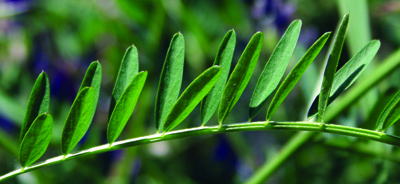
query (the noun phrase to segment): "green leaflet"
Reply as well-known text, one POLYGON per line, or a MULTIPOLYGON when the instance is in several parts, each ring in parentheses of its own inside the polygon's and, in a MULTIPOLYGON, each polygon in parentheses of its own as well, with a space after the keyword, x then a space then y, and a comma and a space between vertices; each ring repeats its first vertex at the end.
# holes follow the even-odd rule
MULTIPOLYGON (((354 83, 354 82, 361 74, 374 57, 378 51, 380 47, 380 41, 376 40, 373 40, 368 43, 353 57, 335 74, 334 80, 332 85, 332 89, 328 101, 328 106, 332 102, 344 91, 354 83)), ((308 113, 308 117, 313 117, 317 112, 317 108, 319 96, 317 96, 312 105, 308 113)))
POLYGON ((26 133, 35 119, 36 119, 38 115, 45 112, 49 112, 50 95, 49 80, 47 74, 43 71, 38 77, 34 85, 30 95, 25 115, 23 123, 21 129, 20 137, 20 141, 22 141, 26 133))
POLYGON ((92 87, 85 87, 79 92, 76 98, 73 103, 64 126, 61 137, 62 151, 65 156, 72 151, 72 150, 83 136, 84 136, 88 129, 92 120, 92 116, 95 110, 95 106, 94 105, 97 100, 96 97, 96 90, 92 87))
POLYGON ((155 111, 155 121, 157 130, 160 131, 164 129, 165 119, 168 113, 177 99, 179 95, 180 90, 182 81, 183 70, 184 60, 184 48, 185 50, 184 41, 184 36, 180 33, 176 33, 172 39, 169 47, 161 74, 160 79, 156 100, 155 111))
POLYGON ((378 40, 373 40, 368 43, 352 58, 336 73, 334 79, 331 92, 330 97, 336 97, 342 92, 355 82, 355 81, 361 74, 366 68, 366 67, 375 56, 378 51, 380 47, 380 41, 378 40), (360 72, 356 72, 357 70, 361 70, 360 72), (349 77, 352 76, 355 75, 355 77, 349 77))
POLYGON ((323 80, 319 97, 318 110, 317 121, 323 121, 326 109, 328 103, 328 99, 330 95, 337 67, 340 57, 345 38, 349 20, 349 14, 346 14, 342 20, 338 29, 333 43, 332 48, 329 53, 325 70, 323 80))
POLYGON ((301 28, 302 23, 300 20, 296 20, 291 23, 282 37, 278 43, 269 59, 264 68, 258 80, 250 102, 249 117, 250 120, 254 118, 259 111, 266 102, 266 100, 271 93, 276 89, 280 81, 283 76, 291 57, 298 40, 301 28))
POLYGON ((389 128, 396 122, 400 119, 400 107, 400 91, 395 94, 395 95, 385 107, 383 111, 381 113, 378 119, 376 126, 376 130, 382 132, 384 132, 389 128))
POLYGON ((234 30, 229 30, 226 34, 221 42, 213 65, 218 65, 222 67, 222 71, 218 81, 201 103, 201 119, 202 125, 205 125, 210 119, 214 113, 217 108, 221 98, 229 73, 236 42, 236 34, 234 30))
POLYGON ((280 86, 275 94, 274 98, 272 100, 267 112, 267 121, 269 121, 274 113, 282 103, 287 96, 294 87, 308 67, 314 60, 317 56, 325 44, 331 33, 329 32, 330 33, 326 33, 319 38, 308 50, 300 60, 291 71, 280 86))
POLYGON ((20 161, 23 168, 30 165, 40 158, 46 150, 50 142, 53 126, 53 119, 51 115, 46 113, 42 113, 36 118, 27 132, 20 145, 20 161))
POLYGON ((220 126, 228 115, 240 97, 247 85, 250 79, 255 67, 260 54, 263 41, 263 36, 262 32, 256 32, 253 36, 246 47, 236 66, 231 75, 224 90, 218 111, 218 119, 220 126))
MULTIPOLYGON (((79 91, 86 87, 92 87, 94 88, 95 96, 94 107, 96 110, 98 100, 99 98, 100 88, 101 84, 102 72, 101 64, 97 61, 93 61, 89 66, 87 70, 83 80, 79 89, 79 91)), ((94 110, 90 120, 91 122, 93 118, 95 113, 95 110, 94 110)))
POLYGON ((134 110, 138 99, 141 92, 145 83, 147 76, 147 72, 140 72, 133 78, 121 95, 110 118, 107 131, 107 139, 110 144, 114 142, 118 137, 122 131, 134 110))
POLYGON ((171 130, 181 123, 193 110, 197 105, 209 92, 213 88, 215 84, 218 80, 221 73, 221 67, 217 66, 213 66, 205 71, 192 82, 185 90, 173 106, 167 116, 164 127, 164 132, 167 132, 171 130))
POLYGON ((116 81, 112 94, 109 110, 109 118, 110 118, 116 105, 121 97, 122 94, 135 76, 138 72, 139 65, 137 48, 133 45, 126 50, 126 51, 121 63, 116 81))

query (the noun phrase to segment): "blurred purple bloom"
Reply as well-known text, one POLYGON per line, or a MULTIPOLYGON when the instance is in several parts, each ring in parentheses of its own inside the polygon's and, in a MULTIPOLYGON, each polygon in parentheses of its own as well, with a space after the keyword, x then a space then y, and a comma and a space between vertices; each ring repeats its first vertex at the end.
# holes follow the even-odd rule
POLYGON ((12 16, 17 14, 22 13, 30 9, 30 8, 32 4, 33 0, 0 0, 0 9, 3 10, 0 14, 0 16, 12 16))
POLYGON ((285 30, 292 20, 292 17, 296 9, 295 6, 289 3, 283 3, 282 0, 258 0, 255 2, 255 6, 252 13, 253 13, 253 17, 259 20, 262 27, 263 26, 273 24, 280 32, 284 32, 285 30))
POLYGON ((215 161, 224 163, 226 166, 231 168, 235 166, 236 165, 238 161, 237 156, 233 153, 235 153, 228 140, 223 136, 218 136, 218 142, 216 147, 214 150, 214 155, 213 157, 215 161))
POLYGON ((8 119, 0 115, 0 128, 7 132, 11 132, 15 130, 16 126, 15 128, 15 124, 14 124, 8 119))

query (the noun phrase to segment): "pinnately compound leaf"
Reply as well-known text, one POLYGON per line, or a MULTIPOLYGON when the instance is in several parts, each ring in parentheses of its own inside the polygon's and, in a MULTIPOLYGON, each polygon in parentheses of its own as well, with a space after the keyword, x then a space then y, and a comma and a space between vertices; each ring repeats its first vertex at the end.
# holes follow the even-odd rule
POLYGON ((384 132, 389 128, 396 122, 400 119, 400 91, 395 94, 395 95, 385 107, 383 111, 381 113, 378 119, 376 126, 376 130, 382 132, 384 132))
MULTIPOLYGON (((101 64, 97 61, 95 61, 91 63, 87 70, 83 80, 79 89, 79 91, 86 87, 93 87, 94 89, 95 96, 94 107, 96 110, 98 100, 99 98, 100 89, 102 76, 102 71, 101 64)), ((93 119, 95 112, 94 110, 90 121, 93 119)))
POLYGON ((20 137, 20 141, 22 141, 26 133, 35 119, 36 119, 38 115, 45 112, 49 112, 50 95, 49 80, 47 74, 43 71, 38 77, 34 85, 30 95, 25 115, 23 123, 21 129, 20 137))
POLYGON ((287 96, 294 87, 308 67, 314 60, 317 56, 325 44, 331 33, 326 33, 320 37, 308 50, 300 60, 295 66, 282 83, 275 94, 274 98, 272 100, 267 112, 267 121, 269 121, 274 113, 282 103, 287 96))
POLYGON ((95 89, 92 87, 85 87, 79 92, 76 98, 73 103, 64 126, 61 137, 62 151, 64 155, 68 155, 76 145, 83 137, 87 131, 90 125, 92 119, 92 115, 95 110, 95 106, 94 105, 97 100, 96 95, 95 89))
POLYGON ((220 126, 228 115, 240 97, 247 85, 255 68, 258 59, 260 54, 263 41, 263 36, 262 32, 256 32, 253 36, 246 47, 244 51, 230 77, 224 90, 218 111, 218 119, 220 126))
MULTIPOLYGON (((336 72, 332 86, 332 89, 328 101, 328 106, 332 102, 344 91, 354 83, 354 82, 361 74, 374 57, 378 51, 380 47, 380 42, 377 40, 373 40, 368 43, 353 57, 337 72, 336 72)), ((314 101, 308 113, 308 116, 311 117, 317 113, 318 100, 319 98, 318 96, 314 101)))
POLYGON ((50 142, 53 126, 53 120, 51 115, 47 113, 42 113, 36 118, 27 132, 24 138, 21 143, 20 148, 20 161, 23 168, 30 165, 40 158, 46 150, 50 142))
POLYGON ((222 70, 221 74, 218 81, 208 94, 203 100, 201 106, 201 119, 202 125, 205 125, 210 119, 214 113, 217 108, 221 98, 229 73, 236 42, 236 35, 234 30, 231 30, 226 33, 219 47, 218 52, 213 65, 217 65, 221 66, 222 70))
POLYGON ((134 77, 123 92, 116 105, 112 114, 108 125, 107 134, 107 139, 110 144, 114 142, 118 137, 122 131, 134 110, 138 99, 141 92, 145 83, 147 76, 147 72, 140 72, 134 77))
POLYGON ((324 117, 326 109, 328 103, 328 99, 330 95, 337 67, 340 57, 345 38, 349 20, 349 14, 346 14, 342 20, 339 26, 333 43, 332 48, 328 56, 322 84, 321 89, 321 91, 319 97, 318 110, 317 121, 319 121, 323 122, 324 117))
POLYGON ((156 100, 155 111, 155 121, 157 130, 160 131, 164 129, 165 118, 170 110, 177 99, 179 95, 180 90, 182 81, 184 60, 184 52, 185 48, 183 35, 180 33, 176 33, 172 39, 169 47, 161 74, 156 100))
POLYGON ((291 57, 298 40, 301 28, 302 23, 300 20, 296 20, 291 23, 282 37, 278 43, 269 59, 264 68, 258 80, 250 102, 249 117, 250 120, 253 119, 265 103, 268 97, 277 87, 280 81, 283 76, 291 57))
POLYGON ((167 132, 171 130, 181 123, 193 110, 209 92, 213 88, 215 84, 218 80, 222 71, 220 66, 213 66, 205 71, 192 82, 185 90, 173 106, 167 116, 164 127, 164 132, 167 132))
POLYGON ((111 117, 113 110, 121 97, 122 94, 135 76, 138 73, 139 67, 138 53, 137 48, 133 45, 127 49, 125 54, 123 58, 119 69, 118 74, 114 88, 112 94, 109 111, 109 118, 111 117))

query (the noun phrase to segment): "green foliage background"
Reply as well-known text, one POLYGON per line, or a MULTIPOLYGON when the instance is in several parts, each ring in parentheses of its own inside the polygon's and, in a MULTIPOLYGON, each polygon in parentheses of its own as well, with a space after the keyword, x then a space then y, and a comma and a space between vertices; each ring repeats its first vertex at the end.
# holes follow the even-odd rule
MULTIPOLYGON (((365 73, 371 73, 381 60, 392 54, 400 45, 400 3, 394 1, 362 0, 314 1, 310 0, 264 1, 237 0, 205 1, 175 0, 112 0, 108 1, 98 0, 89 1, 79 0, 35 0, 29 1, 0 1, 0 5, 7 8, 0 15, 0 135, 10 141, 0 142, 0 175, 19 167, 18 154, 18 140, 28 98, 34 82, 42 70, 46 71, 50 79, 51 97, 50 111, 54 119, 54 128, 49 148, 40 160, 60 155, 60 138, 63 125, 86 69, 92 61, 99 60, 103 68, 103 77, 97 111, 88 133, 75 150, 79 150, 106 143, 106 133, 109 103, 118 70, 125 50, 133 44, 138 48, 140 70, 148 70, 148 77, 134 113, 119 139, 131 138, 156 133, 153 112, 158 81, 171 37, 179 30, 185 37, 185 63, 182 92, 192 80, 213 63, 220 42, 227 31, 234 28, 238 36, 232 66, 237 62, 251 36, 257 31, 264 32, 264 43, 257 66, 248 86, 225 122, 244 122, 248 120, 248 105, 258 77, 281 35, 292 20, 301 19, 303 23, 300 39, 289 64, 290 70, 314 41, 326 31, 333 31, 343 14, 350 12, 350 25, 346 42, 339 65, 343 64, 371 39, 378 39, 383 43, 378 55, 365 73), (276 9, 269 10, 261 5, 266 2, 276 9)), ((278 155, 280 150, 295 132, 274 131, 234 133, 200 137, 156 143, 77 159, 24 174, 6 182, 14 183, 243 183, 262 165, 278 155)), ((279 167, 266 182, 271 183, 395 183, 400 181, 398 174, 400 155, 398 148, 348 137, 322 134, 309 141, 279 167)), ((372 128, 381 110, 399 88, 400 72, 395 72, 333 122, 359 127, 372 128)), ((320 54, 273 117, 273 120, 303 120, 314 97, 324 54, 320 54)), ((198 107, 178 128, 201 126, 198 107)), ((267 109, 263 108, 253 120, 264 120, 267 109)), ((215 115, 208 124, 218 125, 215 115)), ((396 127, 388 130, 398 135, 396 127)))

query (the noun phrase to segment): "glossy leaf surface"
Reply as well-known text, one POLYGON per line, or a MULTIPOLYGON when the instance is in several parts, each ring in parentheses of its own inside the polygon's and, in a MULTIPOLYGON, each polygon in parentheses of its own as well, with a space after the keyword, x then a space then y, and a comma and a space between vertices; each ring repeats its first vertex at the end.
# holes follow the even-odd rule
POLYGON ((228 77, 236 42, 236 34, 234 30, 230 30, 224 37, 220 45, 213 65, 217 65, 221 66, 222 70, 221 74, 218 81, 215 85, 207 95, 202 102, 201 107, 201 121, 204 126, 207 123, 215 112, 217 108, 221 98, 228 77))
POLYGON ((125 54, 122 60, 118 73, 115 85, 112 93, 109 111, 109 118, 110 118, 115 106, 118 102, 121 97, 122 94, 131 82, 133 78, 137 75, 139 68, 138 52, 136 47, 133 45, 127 49, 125 54))
POLYGON ((255 68, 258 59, 261 51, 263 40, 263 36, 262 32, 256 32, 253 36, 246 47, 244 51, 230 77, 224 90, 218 111, 218 118, 219 124, 222 124, 240 97, 247 85, 255 68))
POLYGON ((330 33, 326 33, 320 37, 308 50, 300 60, 295 66, 282 83, 275 94, 275 95, 267 112, 267 121, 269 121, 274 113, 282 103, 287 96, 294 87, 308 67, 314 60, 317 56, 325 44, 330 35, 330 33))
POLYGON ((165 118, 175 102, 179 96, 182 80, 184 60, 184 52, 185 48, 183 35, 180 33, 178 33, 173 36, 169 47, 161 74, 156 100, 155 111, 155 121, 157 130, 160 131, 164 129, 165 118))
POLYGON ((301 28, 302 23, 300 20, 296 20, 291 23, 282 37, 276 46, 273 52, 265 66, 261 74, 258 79, 257 83, 250 102, 249 117, 250 119, 254 118, 259 111, 265 103, 268 97, 277 87, 280 81, 283 76, 291 57, 298 40, 301 28))
POLYGON ((47 74, 43 71, 38 77, 34 85, 30 95, 25 115, 23 123, 21 129, 20 137, 20 141, 22 141, 26 133, 35 119, 36 119, 38 115, 45 112, 49 112, 50 94, 49 80, 47 74))
POLYGON ((118 137, 122 131, 130 117, 133 112, 137 102, 146 80, 147 76, 147 72, 140 72, 135 76, 122 94, 115 107, 110 118, 107 131, 107 139, 110 144, 114 142, 118 137))
POLYGON ((164 130, 166 132, 171 130, 181 123, 193 110, 209 92, 212 89, 219 78, 221 73, 221 67, 217 66, 213 66, 205 71, 192 82, 185 90, 173 106, 166 119, 164 130))
POLYGON ((64 155, 69 154, 76 145, 83 137, 87 131, 90 125, 92 119, 92 115, 95 111, 95 107, 94 105, 97 100, 96 95, 95 89, 91 87, 84 87, 78 94, 73 104, 67 117, 67 119, 63 129, 61 137, 62 151, 64 155))
POLYGON ((36 118, 27 132, 24 138, 21 143, 20 148, 20 160, 22 167, 29 166, 41 157, 45 152, 50 142, 53 128, 53 119, 51 115, 47 113, 42 113, 36 118))

